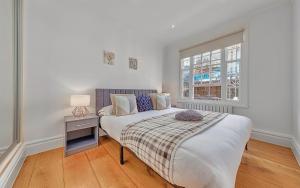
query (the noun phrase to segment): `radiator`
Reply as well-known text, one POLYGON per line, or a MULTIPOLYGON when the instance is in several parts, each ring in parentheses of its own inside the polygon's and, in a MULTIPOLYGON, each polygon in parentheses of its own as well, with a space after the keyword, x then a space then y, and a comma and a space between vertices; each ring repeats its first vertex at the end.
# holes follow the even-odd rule
POLYGON ((180 106, 185 109, 193 109, 198 110, 211 111, 225 113, 232 113, 232 106, 229 105, 217 104, 202 103, 196 102, 198 103, 192 102, 179 102, 180 106))

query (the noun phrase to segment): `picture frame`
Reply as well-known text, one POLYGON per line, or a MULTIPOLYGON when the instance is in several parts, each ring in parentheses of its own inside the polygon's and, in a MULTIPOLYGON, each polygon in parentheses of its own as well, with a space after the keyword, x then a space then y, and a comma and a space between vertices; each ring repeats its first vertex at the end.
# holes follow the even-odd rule
POLYGON ((115 53, 113 52, 108 51, 104 51, 103 54, 104 60, 104 64, 113 65, 115 64, 115 53))
POLYGON ((139 69, 138 68, 138 62, 137 58, 130 57, 129 60, 129 68, 135 70, 139 69))

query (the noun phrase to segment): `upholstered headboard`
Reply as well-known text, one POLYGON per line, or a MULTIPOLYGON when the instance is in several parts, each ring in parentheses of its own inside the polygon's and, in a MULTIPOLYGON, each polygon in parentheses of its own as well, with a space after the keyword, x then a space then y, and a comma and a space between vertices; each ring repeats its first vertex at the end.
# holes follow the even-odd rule
POLYGON ((150 94, 148 93, 157 93, 157 90, 136 89, 96 89, 95 95, 96 99, 96 114, 102 108, 111 104, 110 94, 134 94, 137 96, 150 94))

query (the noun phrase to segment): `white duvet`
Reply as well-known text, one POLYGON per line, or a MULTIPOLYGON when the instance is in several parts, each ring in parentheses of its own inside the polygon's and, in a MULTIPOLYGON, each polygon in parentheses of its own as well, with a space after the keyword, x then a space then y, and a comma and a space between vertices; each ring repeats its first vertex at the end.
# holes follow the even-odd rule
MULTIPOLYGON (((249 141, 252 126, 252 122, 249 118, 237 115, 229 115, 218 123, 205 131, 188 139, 181 144, 175 154, 173 179, 175 184, 181 186, 188 188, 200 188, 204 187, 209 188, 234 188, 236 175, 241 159, 245 145, 249 141)), ((113 138, 119 142, 122 129, 127 125, 131 123, 140 121, 140 120, 168 113, 182 110, 183 109, 172 108, 166 110, 141 112, 136 114, 125 116, 103 116, 101 119, 101 127, 113 138)))

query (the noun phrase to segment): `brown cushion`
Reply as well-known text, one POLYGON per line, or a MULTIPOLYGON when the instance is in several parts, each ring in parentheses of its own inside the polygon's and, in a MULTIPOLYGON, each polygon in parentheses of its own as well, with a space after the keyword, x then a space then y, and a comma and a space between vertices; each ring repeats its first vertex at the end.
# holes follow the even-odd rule
POLYGON ((157 110, 157 94, 156 93, 153 93, 149 94, 149 95, 151 99, 152 105, 154 110, 157 110))

